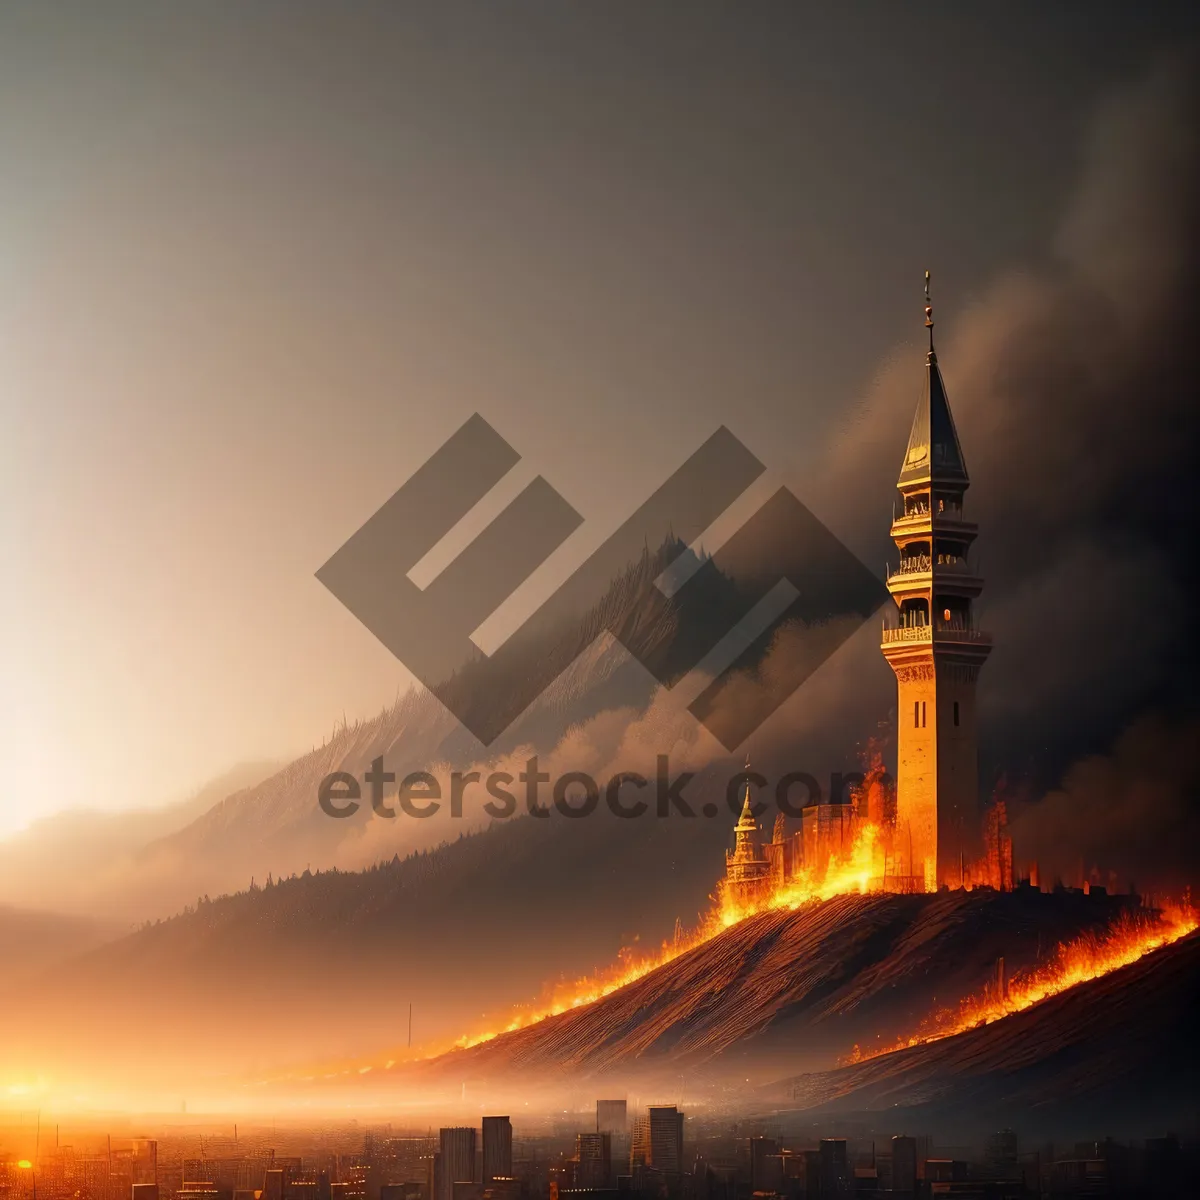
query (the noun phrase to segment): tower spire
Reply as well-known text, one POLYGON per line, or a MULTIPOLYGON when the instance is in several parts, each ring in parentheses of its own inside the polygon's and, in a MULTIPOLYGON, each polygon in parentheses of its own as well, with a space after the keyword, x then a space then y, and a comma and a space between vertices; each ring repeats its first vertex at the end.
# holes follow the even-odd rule
POLYGON ((933 309, 930 294, 930 273, 925 271, 925 325, 929 332, 929 349, 927 354, 925 387, 915 413, 898 485, 903 490, 908 484, 925 483, 946 484, 965 487, 969 482, 965 461, 951 412, 933 341, 933 309))
POLYGON ((933 335, 934 321, 930 290, 931 280, 931 274, 928 268, 925 272, 925 325, 929 332, 929 348, 927 362, 931 364, 936 363, 936 355, 934 347, 933 335))
MULTIPOLYGON (((753 815, 751 804, 750 781, 748 777, 744 782, 743 795, 743 804, 737 828, 751 828, 757 831, 757 823, 753 815)), ((747 752, 744 771, 748 774, 751 766, 750 757, 747 752)))

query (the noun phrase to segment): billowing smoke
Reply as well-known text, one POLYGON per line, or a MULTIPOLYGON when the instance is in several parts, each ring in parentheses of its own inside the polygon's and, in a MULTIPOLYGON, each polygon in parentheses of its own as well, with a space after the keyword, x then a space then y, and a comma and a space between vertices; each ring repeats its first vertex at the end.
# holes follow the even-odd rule
MULTIPOLYGON (((1034 858, 1048 845, 1043 832, 1070 814, 1073 861, 1052 868, 1077 871, 1079 862, 1149 878, 1154 838, 1180 833, 1196 807, 1195 775, 1179 761, 1190 724, 1152 715, 1194 709, 1195 658, 1190 599, 1200 582, 1192 544, 1200 509, 1195 468, 1200 439, 1195 400, 1200 364, 1194 333, 1200 313, 1200 54, 1174 56, 1101 108, 1087 137, 1079 180, 1043 261, 996 278, 967 313, 940 315, 938 351, 973 483, 967 502, 982 528, 977 557, 987 581, 980 620, 997 641, 981 682, 985 770, 992 777, 1022 778, 1034 797, 1066 778, 1046 799, 1043 821, 1024 811, 1016 831, 1018 855, 1034 858), (1161 797, 1162 811, 1130 830, 1123 822, 1141 795, 1161 797), (1119 737, 1106 774, 1087 756, 1108 750, 1119 737), (1099 788, 1093 820, 1084 791, 1099 788)), ((868 563, 889 555, 885 490, 895 478, 921 382, 919 350, 890 355, 861 406, 828 448, 823 476, 803 491, 829 499, 821 515, 868 563)), ((874 621, 861 631, 751 741, 767 759, 842 762, 876 732, 892 701, 892 676, 880 659, 874 621)), ((1194 837, 1177 839, 1170 875, 1179 880, 1200 861, 1194 837)), ((631 728, 626 744, 644 740, 631 728)))
MULTIPOLYGON (((1150 879, 1154 836, 1175 840, 1171 877, 1178 881, 1196 864, 1195 839, 1181 837, 1195 803, 1195 774, 1183 766, 1182 741, 1193 724, 1146 714, 1183 712, 1192 706, 1191 593, 1199 583, 1190 542, 1200 508, 1193 466, 1200 444, 1200 424, 1195 415, 1197 281, 1200 277, 1200 73, 1195 55, 1179 55, 1115 97, 1097 114, 1083 152, 1080 178, 1043 260, 995 279, 967 313, 938 312, 938 350, 973 484, 967 503, 982 527, 977 559, 987 582, 980 622, 995 634, 995 649, 981 680, 985 774, 1018 781, 1034 803, 1023 807, 1015 829, 1018 858, 1045 858, 1045 869, 1073 878, 1080 865, 1150 879), (1135 818, 1140 799, 1153 795, 1161 807, 1153 818, 1135 818)), ((889 556, 887 503, 921 384, 921 351, 915 347, 890 355, 861 406, 828 447, 823 475, 802 492, 829 499, 818 514, 869 563, 889 556)), ((750 740, 749 747, 766 771, 848 769, 894 703, 894 682, 878 651, 877 625, 871 620, 750 740)), ((662 693, 650 706, 615 709, 582 719, 546 758, 560 770, 647 771, 656 752, 671 749, 690 770, 731 758, 662 693)), ((759 671, 769 673, 797 648, 785 633, 759 671)))
POLYGON ((1147 892, 1176 892, 1194 881, 1197 841, 1200 837, 1200 809, 1195 802, 1200 786, 1200 760, 1195 751, 1200 742, 1200 720, 1194 717, 1177 720, 1151 716, 1138 721, 1119 738, 1111 754, 1083 759, 1069 769, 1060 786, 1036 803, 1009 805, 1014 839, 1024 854, 1038 861, 1044 884, 1056 878, 1076 886, 1084 880, 1104 885, 1133 886, 1147 892))
MULTIPOLYGON (((1193 540, 1198 514, 1195 462, 1200 434, 1196 411, 1198 283, 1200 272, 1200 75, 1194 53, 1175 57, 1105 106, 1089 133, 1081 177, 1044 264, 998 278, 969 312, 940 321, 939 355, 974 486, 967 499, 982 527, 977 558, 987 581, 980 622, 995 634, 996 647, 981 682, 985 761, 994 771, 1030 768, 1033 779, 1054 779, 1075 756, 1101 749, 1144 713, 1186 709, 1194 704, 1195 653, 1190 618, 1197 577, 1193 540)), ((836 495, 851 515, 840 532, 867 558, 884 550, 876 489, 862 482, 896 474, 917 386, 912 352, 886 365, 856 417, 832 448, 822 495, 836 495)), ((1139 865, 1117 821, 1088 822, 1081 798, 1072 835, 1086 838, 1085 857, 1114 866, 1139 865)), ((1131 774, 1145 764, 1149 780, 1162 777, 1122 741, 1114 754, 1126 797, 1136 791, 1131 774)), ((1072 771, 1065 791, 1048 798, 1049 811, 1063 813, 1062 795, 1078 796, 1083 777, 1072 771)), ((1196 802, 1178 771, 1174 812, 1196 802)), ((1017 836, 1029 833, 1031 854, 1041 845, 1026 817, 1017 836)), ((1194 838, 1177 853, 1195 864, 1194 838)))

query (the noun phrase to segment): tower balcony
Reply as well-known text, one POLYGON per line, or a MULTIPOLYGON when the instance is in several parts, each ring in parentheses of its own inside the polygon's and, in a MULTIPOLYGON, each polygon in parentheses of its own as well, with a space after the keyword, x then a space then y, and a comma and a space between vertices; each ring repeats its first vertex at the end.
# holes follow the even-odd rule
POLYGON ((888 568, 888 579, 903 575, 916 574, 947 573, 974 576, 974 570, 965 557, 948 554, 919 554, 902 557, 897 568, 888 568))
POLYGON ((881 644, 884 648, 902 643, 916 643, 953 645, 958 644, 991 647, 992 635, 973 627, 941 621, 932 624, 912 625, 890 628, 885 625, 882 631, 881 644))
POLYGON ((894 539, 910 538, 915 535, 939 532, 957 535, 971 541, 978 533, 978 524, 964 519, 962 508, 950 507, 933 512, 928 506, 922 506, 914 510, 894 517, 889 535, 894 539))
POLYGON ((899 566, 887 569, 887 588, 894 595, 928 592, 931 588, 959 595, 978 596, 983 588, 983 580, 965 558, 948 555, 925 555, 902 556, 899 566))

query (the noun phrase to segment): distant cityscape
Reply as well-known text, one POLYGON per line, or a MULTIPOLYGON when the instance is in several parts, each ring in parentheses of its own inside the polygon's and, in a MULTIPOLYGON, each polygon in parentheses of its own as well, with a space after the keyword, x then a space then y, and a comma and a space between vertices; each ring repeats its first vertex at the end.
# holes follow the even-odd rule
POLYGON ((779 1121, 740 1122, 688 1117, 676 1105, 629 1106, 625 1099, 600 1099, 591 1113, 531 1121, 517 1136, 509 1115, 484 1115, 480 1126, 455 1126, 422 1132, 395 1130, 392 1125, 242 1130, 218 1134, 176 1129, 152 1139, 89 1134, 72 1144, 40 1145, 30 1160, 0 1150, 0 1200, 651 1200, 800 1200, 819 1197, 910 1198, 945 1196, 983 1200, 1054 1200, 1071 1197, 1193 1197, 1200 1193, 1200 1141, 1169 1134, 1131 1143, 1109 1139, 1079 1143, 1023 1145, 1012 1130, 999 1130, 976 1147, 941 1145, 925 1134, 823 1136, 821 1130, 785 1132, 779 1121))

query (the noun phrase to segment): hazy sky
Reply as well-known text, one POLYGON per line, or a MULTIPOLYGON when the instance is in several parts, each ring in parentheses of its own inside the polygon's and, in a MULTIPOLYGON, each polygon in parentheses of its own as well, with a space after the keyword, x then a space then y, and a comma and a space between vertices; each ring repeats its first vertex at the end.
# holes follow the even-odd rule
POLYGON ((6 4, 0 16, 0 541, 3 558, 3 833, 64 806, 134 806, 176 798, 235 761, 287 755, 319 741, 338 719, 373 713, 408 682, 402 667, 314 580, 313 572, 471 412, 480 411, 587 519, 566 550, 578 559, 720 423, 726 423, 836 530, 837 500, 805 491, 805 477, 831 426, 847 420, 888 355, 921 344, 921 272, 932 267, 940 331, 1001 271, 1038 259, 1080 164, 1082 131, 1099 101, 1200 23, 1184 6, 1014 5, 460 5, 40 5, 6 4))

